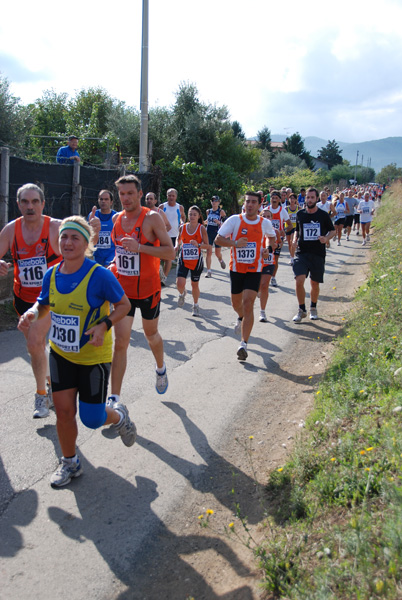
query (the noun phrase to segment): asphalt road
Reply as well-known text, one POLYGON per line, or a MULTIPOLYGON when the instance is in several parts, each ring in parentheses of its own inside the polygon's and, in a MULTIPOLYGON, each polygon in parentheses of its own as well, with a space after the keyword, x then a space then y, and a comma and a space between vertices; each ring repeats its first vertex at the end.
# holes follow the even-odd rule
MULTIPOLYGON (((170 388, 160 397, 154 389, 154 364, 137 317, 134 323, 122 396, 138 429, 138 443, 127 449, 119 439, 106 439, 100 430, 92 431, 79 424, 78 445, 85 473, 65 488, 53 490, 48 480, 58 463, 59 450, 53 412, 48 419, 32 420, 34 382, 22 334, 17 331, 0 332, 0 411, 1 417, 0 464, 0 599, 5 600, 40 598, 44 600, 97 598, 114 599, 125 589, 134 589, 136 570, 140 571, 146 549, 156 536, 171 536, 166 525, 169 515, 185 506, 187 485, 202 491, 211 491, 213 484, 208 476, 211 463, 217 460, 237 420, 247 414, 247 403, 273 360, 291 354, 292 343, 299 332, 291 320, 297 309, 292 271, 287 250, 282 255, 277 279, 280 287, 271 291, 267 309, 269 323, 258 323, 259 308, 257 299, 255 310, 256 321, 249 344, 249 359, 241 364, 236 357, 238 342, 233 332, 234 313, 230 305, 228 269, 222 270, 214 257, 212 279, 201 279, 201 318, 191 317, 191 294, 182 310, 176 306, 178 296, 172 272, 163 293, 160 328, 164 341, 170 388)), ((368 248, 361 248, 361 237, 353 237, 351 242, 332 248, 327 258, 326 281, 322 287, 319 314, 322 319, 338 277, 348 277, 348 263, 355 260, 364 261, 368 248)), ((227 503, 227 496, 217 494, 218 502, 227 503)), ((224 249, 224 258, 228 263, 229 253, 224 249)))

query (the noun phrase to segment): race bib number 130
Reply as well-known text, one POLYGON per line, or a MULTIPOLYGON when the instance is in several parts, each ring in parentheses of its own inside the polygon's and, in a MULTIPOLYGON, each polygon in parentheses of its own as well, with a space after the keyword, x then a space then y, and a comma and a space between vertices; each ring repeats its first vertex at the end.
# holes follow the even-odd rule
POLYGON ((78 353, 80 350, 79 346, 80 334, 80 316, 61 315, 51 312, 51 326, 49 338, 55 345, 65 352, 71 352, 78 353))

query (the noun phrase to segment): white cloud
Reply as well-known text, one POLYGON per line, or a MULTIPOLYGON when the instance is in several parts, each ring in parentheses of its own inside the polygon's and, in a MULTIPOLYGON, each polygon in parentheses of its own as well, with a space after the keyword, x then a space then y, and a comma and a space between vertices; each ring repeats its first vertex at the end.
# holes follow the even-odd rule
MULTIPOLYGON (((283 133, 285 129, 309 135, 355 141, 367 138, 368 134, 378 137, 402 134, 402 124, 396 116, 401 93, 402 42, 399 29, 402 18, 401 2, 384 0, 380 6, 373 0, 338 0, 336 5, 323 5, 322 0, 289 1, 276 4, 262 0, 205 0, 201 3, 187 0, 150 0, 150 63, 149 100, 151 106, 172 104, 180 82, 187 80, 196 83, 202 100, 228 106, 232 117, 240 122, 248 135, 253 135, 266 124, 273 133, 283 133)), ((12 91, 26 102, 35 100, 49 87, 72 94, 83 87, 102 86, 113 96, 139 107, 140 81, 142 0, 121 0, 116 10, 109 4, 92 0, 81 2, 78 12, 74 7, 60 7, 49 0, 42 0, 39 7, 22 0, 18 3, 9 3, 4 7, 0 27, 0 54, 8 55, 11 60, 0 68, 12 82, 12 91), (18 23, 17 35, 10 23, 18 23)))

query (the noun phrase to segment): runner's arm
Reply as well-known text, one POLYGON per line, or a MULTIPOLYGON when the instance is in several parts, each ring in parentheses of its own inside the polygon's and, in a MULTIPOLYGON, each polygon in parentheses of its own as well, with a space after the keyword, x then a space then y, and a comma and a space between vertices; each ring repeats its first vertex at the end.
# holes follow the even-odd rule
MULTIPOLYGON (((11 248, 11 241, 14 235, 15 225, 14 227, 15 221, 13 221, 4 227, 0 234, 0 257, 2 258, 11 248)), ((0 260, 0 276, 4 276, 7 275, 8 271, 12 264, 2 260, 0 260)))

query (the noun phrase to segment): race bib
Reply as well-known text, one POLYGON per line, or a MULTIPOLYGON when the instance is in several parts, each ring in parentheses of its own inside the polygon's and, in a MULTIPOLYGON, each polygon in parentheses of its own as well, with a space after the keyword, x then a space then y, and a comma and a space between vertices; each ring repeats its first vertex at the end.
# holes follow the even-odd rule
POLYGON ((37 257, 18 260, 19 274, 19 278, 23 287, 41 287, 44 275, 47 270, 46 256, 42 257, 37 257))
POLYGON ((98 241, 96 247, 99 249, 110 249, 111 247, 111 231, 100 231, 99 234, 98 241))
POLYGON ((273 265, 275 261, 274 260, 274 254, 270 252, 267 258, 263 258, 263 263, 265 266, 269 265, 273 265))
POLYGON ((272 219, 271 221, 272 225, 275 230, 280 230, 280 220, 272 219))
POLYGON ((129 276, 139 276, 140 271, 139 266, 139 253, 133 253, 126 250, 120 246, 116 246, 116 264, 117 270, 120 275, 129 276))
POLYGON ((371 211, 370 212, 370 207, 363 207, 362 210, 362 214, 366 214, 369 215, 371 211))
POLYGON ((198 260, 199 256, 199 248, 191 244, 183 244, 182 251, 183 260, 198 260))
POLYGON ((318 223, 304 223, 303 226, 303 237, 304 241, 317 241, 318 239, 321 235, 320 224, 318 223))
POLYGON ((294 224, 296 223, 297 215, 297 213, 290 213, 289 216, 291 223, 294 224))
POLYGON ((256 242, 248 242, 246 247, 242 248, 236 248, 236 259, 238 263, 250 264, 255 263, 257 246, 256 242))
POLYGON ((80 350, 79 346, 80 334, 80 316, 61 315, 51 312, 51 326, 49 338, 58 348, 65 352, 71 352, 78 353, 80 350))

